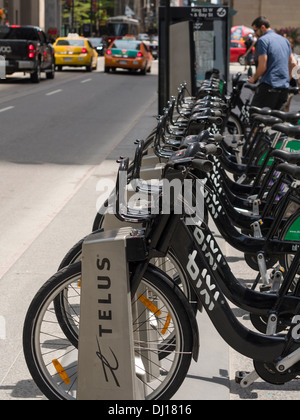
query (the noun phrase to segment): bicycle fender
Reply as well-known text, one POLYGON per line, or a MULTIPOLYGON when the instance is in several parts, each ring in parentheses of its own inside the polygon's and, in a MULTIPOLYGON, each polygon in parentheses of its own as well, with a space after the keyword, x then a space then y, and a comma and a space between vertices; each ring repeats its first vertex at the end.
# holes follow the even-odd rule
POLYGON ((166 273, 155 266, 149 263, 148 269, 159 276, 163 278, 166 283, 172 288, 181 302, 188 316, 193 334, 193 359, 197 362, 199 357, 200 343, 200 338, 198 324, 196 319, 196 315, 192 308, 192 307, 188 301, 187 297, 185 295, 182 291, 175 283, 166 273))
POLYGON ((197 362, 199 357, 200 343, 200 338, 198 324, 196 318, 196 316, 191 306, 186 297, 179 287, 175 284, 174 290, 184 306, 190 321, 192 332, 193 330, 193 359, 197 362))

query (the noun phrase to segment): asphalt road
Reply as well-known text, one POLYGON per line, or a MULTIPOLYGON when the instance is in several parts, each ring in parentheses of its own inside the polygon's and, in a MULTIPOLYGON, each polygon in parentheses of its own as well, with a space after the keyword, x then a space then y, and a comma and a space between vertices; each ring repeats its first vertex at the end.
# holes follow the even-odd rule
POLYGON ((19 255, 25 244, 30 240, 64 203, 66 199, 95 166, 100 164, 119 143, 147 108, 156 98, 157 77, 153 75, 146 77, 123 74, 108 75, 103 73, 100 60, 99 71, 91 73, 74 70, 57 73, 54 81, 43 80, 39 85, 33 85, 28 78, 11 77, 0 85, 0 199, 3 204, 0 209, 1 238, 0 243, 0 274, 4 273, 13 261, 15 255, 19 255))

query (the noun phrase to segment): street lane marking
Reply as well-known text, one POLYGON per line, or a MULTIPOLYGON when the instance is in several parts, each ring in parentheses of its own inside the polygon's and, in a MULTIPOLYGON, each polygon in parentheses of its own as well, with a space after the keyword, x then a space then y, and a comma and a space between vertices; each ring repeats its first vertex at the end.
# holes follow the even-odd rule
POLYGON ((13 106, 9 106, 11 107, 5 107, 7 108, 0 109, 0 113, 5 112, 7 111, 16 108, 13 106))
POLYGON ((86 83, 92 81, 91 77, 90 79, 87 79, 80 82, 82 83, 86 83))
POLYGON ((49 96, 62 92, 62 89, 58 89, 58 90, 47 93, 46 96, 49 96))
POLYGON ((6 338, 6 322, 4 317, 2 316, 0 316, 0 340, 5 340, 6 338))

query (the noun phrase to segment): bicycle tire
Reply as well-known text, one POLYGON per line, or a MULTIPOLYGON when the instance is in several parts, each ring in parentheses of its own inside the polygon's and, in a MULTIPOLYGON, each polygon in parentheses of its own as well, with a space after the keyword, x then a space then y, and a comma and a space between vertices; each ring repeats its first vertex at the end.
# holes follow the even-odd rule
POLYGON ((228 134, 233 135, 241 136, 245 134, 245 130, 243 124, 240 119, 235 113, 231 112, 226 123, 226 129, 228 133, 228 134))
MULTIPOLYGON (((57 320, 53 306, 55 298, 67 287, 81 278, 81 263, 79 262, 67 267, 57 273, 47 281, 35 296, 28 310, 24 324, 23 339, 24 356, 29 370, 36 384, 46 397, 51 400, 76 400, 77 378, 77 350, 63 333, 57 320), (69 361, 64 371, 70 382, 66 385, 50 363, 55 360, 63 361, 64 359, 69 361)), ((159 271, 153 267, 149 267, 142 281, 142 286, 153 292, 153 299, 160 302, 164 314, 168 313, 171 318, 172 327, 168 326, 168 334, 175 336, 173 348, 166 348, 161 339, 160 347, 156 347, 154 351, 169 352, 166 365, 164 365, 165 358, 161 359, 163 375, 159 378, 161 382, 157 389, 150 391, 146 399, 167 400, 171 398, 180 387, 186 376, 192 359, 193 343, 193 333, 189 318, 182 302, 182 292, 174 286, 173 282, 159 275, 159 271), (165 366, 171 366, 168 370, 165 366)), ((161 318, 159 325, 165 321, 161 318)))
MULTIPOLYGON (((167 275, 182 290, 190 304, 193 311, 196 315, 199 305, 198 298, 193 290, 190 286, 188 281, 185 276, 184 272, 171 249, 165 258, 162 258, 151 261, 153 265, 154 265, 167 275)), ((55 300, 55 313, 62 330, 66 336, 74 346, 78 346, 78 329, 76 325, 68 322, 68 315, 69 311, 68 306, 68 295, 67 297, 68 290, 64 290, 55 300)), ((59 267, 60 270, 76 262, 81 261, 82 246, 84 241, 84 238, 75 244, 68 252, 63 259, 59 267)))

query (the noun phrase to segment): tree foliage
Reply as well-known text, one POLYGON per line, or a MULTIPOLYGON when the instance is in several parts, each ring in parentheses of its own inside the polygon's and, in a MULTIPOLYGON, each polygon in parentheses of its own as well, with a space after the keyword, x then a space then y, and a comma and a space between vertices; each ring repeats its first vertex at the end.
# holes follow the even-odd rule
POLYGON ((91 22, 91 17, 95 21, 96 17, 101 20, 105 19, 108 17, 113 16, 114 8, 114 1, 112 0, 62 0, 63 18, 64 20, 70 19, 70 15, 71 16, 74 27, 82 27, 83 25, 91 22), (73 11, 73 17, 71 15, 73 11))
POLYGON ((277 33, 293 40, 294 44, 295 45, 300 44, 300 28, 298 27, 285 27, 287 28, 283 28, 276 30, 277 33))

